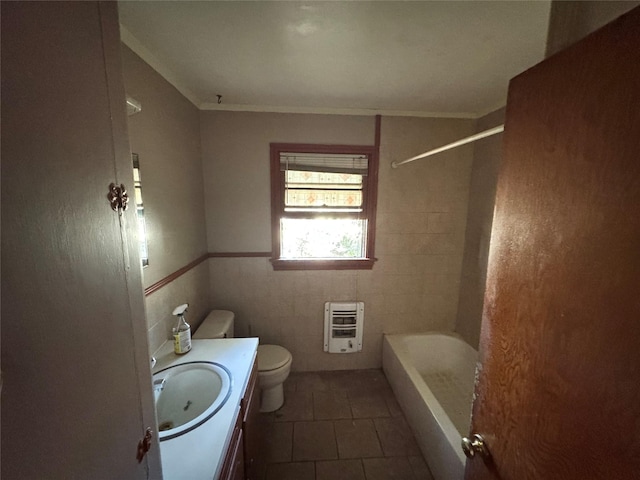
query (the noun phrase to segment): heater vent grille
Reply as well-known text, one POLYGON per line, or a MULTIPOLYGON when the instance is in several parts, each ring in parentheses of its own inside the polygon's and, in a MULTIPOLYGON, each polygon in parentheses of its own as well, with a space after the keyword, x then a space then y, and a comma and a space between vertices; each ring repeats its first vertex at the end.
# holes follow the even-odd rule
POLYGON ((325 309, 324 340, 324 351, 331 353, 352 353, 362 351, 362 335, 364 315, 364 302, 325 302, 325 309))

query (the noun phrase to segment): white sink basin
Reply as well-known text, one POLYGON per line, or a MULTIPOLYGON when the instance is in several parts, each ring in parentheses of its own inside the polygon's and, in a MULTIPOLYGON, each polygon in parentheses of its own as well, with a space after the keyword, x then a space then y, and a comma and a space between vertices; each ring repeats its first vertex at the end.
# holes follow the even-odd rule
POLYGON ((171 439, 193 430, 215 415, 226 402, 231 392, 231 379, 229 371, 222 365, 212 362, 197 361, 185 363, 166 368, 153 375, 155 400, 159 431, 159 437, 160 441, 171 439))

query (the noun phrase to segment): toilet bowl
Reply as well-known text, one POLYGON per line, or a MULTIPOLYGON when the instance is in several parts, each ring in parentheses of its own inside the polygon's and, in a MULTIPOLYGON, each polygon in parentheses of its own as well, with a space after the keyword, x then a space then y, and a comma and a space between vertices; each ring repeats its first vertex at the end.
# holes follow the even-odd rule
POLYGON ((283 383, 288 378, 292 362, 292 356, 289 351, 282 347, 277 345, 258 345, 258 375, 261 391, 261 397, 260 412, 271 412, 277 410, 283 405, 284 401, 283 383))
MULTIPOLYGON (((259 385, 261 390, 260 412, 271 412, 280 408, 284 402, 283 382, 289 377, 292 361, 292 355, 286 348, 276 345, 259 345, 257 355, 259 385)), ((207 316, 193 335, 192 339, 234 338, 234 313, 227 310, 213 310, 207 316)))

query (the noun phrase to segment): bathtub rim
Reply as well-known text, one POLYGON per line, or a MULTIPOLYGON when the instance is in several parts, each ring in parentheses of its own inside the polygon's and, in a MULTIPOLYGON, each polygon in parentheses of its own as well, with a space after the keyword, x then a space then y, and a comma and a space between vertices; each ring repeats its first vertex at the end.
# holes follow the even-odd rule
POLYGON ((407 346, 403 342, 404 338, 411 337, 434 336, 444 336, 454 338, 462 342, 467 346, 477 352, 474 348, 465 341, 462 336, 454 332, 432 331, 410 333, 383 334, 383 345, 386 341, 411 381, 425 401, 441 431, 453 449, 464 468, 466 459, 461 447, 461 438, 469 433, 461 434, 457 429, 440 403, 432 392, 428 384, 423 378, 411 361, 407 346))

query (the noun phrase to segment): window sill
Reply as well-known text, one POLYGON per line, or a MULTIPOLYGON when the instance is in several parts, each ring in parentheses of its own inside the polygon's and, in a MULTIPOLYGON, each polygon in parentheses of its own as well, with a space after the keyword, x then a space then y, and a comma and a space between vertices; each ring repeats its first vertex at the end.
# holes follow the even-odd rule
POLYGON ((293 259, 289 260, 281 259, 270 259, 274 270, 361 270, 371 270, 376 260, 377 259, 365 259, 323 260, 304 259, 304 260, 293 259))

